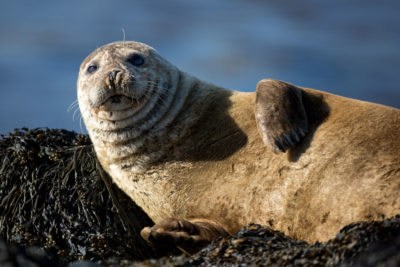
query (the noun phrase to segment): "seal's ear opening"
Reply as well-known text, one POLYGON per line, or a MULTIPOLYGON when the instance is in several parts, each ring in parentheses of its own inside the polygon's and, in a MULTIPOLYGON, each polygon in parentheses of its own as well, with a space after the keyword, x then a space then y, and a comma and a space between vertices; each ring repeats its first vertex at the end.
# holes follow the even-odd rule
POLYGON ((275 153, 284 152, 293 147, 308 133, 308 122, 306 112, 303 103, 303 91, 299 88, 293 85, 278 80, 268 79, 260 81, 257 85, 255 107, 255 114, 258 130, 265 144, 272 149, 275 153))

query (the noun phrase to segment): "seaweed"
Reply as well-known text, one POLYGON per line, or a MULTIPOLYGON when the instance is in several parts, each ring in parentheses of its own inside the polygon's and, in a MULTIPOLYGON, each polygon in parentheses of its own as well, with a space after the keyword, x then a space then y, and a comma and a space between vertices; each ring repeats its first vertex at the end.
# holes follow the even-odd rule
MULTIPOLYGON (((253 264, 267 266, 334 266, 344 263, 352 265, 358 262, 360 254, 369 250, 372 244, 392 241, 400 237, 400 216, 381 221, 361 222, 351 224, 341 229, 335 238, 328 240, 327 242, 310 244, 300 240, 295 240, 283 234, 268 227, 255 224, 249 225, 245 227, 234 236, 230 238, 219 239, 200 252, 192 259, 187 260, 186 265, 207 266, 213 265, 221 266, 225 266, 245 264, 253 264)), ((396 259, 400 264, 400 254, 396 259)), ((394 249, 389 244, 387 249, 394 249)), ((374 251, 369 253, 369 255, 373 255, 374 251)))
POLYGON ((94 151, 88 136, 64 130, 35 129, 29 130, 25 128, 21 130, 16 130, 7 136, 1 135, 0 146, 0 235, 9 243, 17 244, 23 247, 32 246, 44 247, 45 251, 56 256, 63 262, 78 260, 102 261, 111 257, 130 260, 141 260, 159 255, 140 238, 138 233, 141 228, 152 223, 145 213, 138 207, 120 190, 111 181, 107 175, 100 169, 95 156, 94 151))

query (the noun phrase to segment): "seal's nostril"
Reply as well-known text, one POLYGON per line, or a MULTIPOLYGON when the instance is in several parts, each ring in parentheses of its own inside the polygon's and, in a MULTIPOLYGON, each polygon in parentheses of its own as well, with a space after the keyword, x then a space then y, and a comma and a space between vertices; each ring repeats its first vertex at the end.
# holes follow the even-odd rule
POLYGON ((108 73, 108 74, 111 81, 114 81, 115 80, 118 73, 122 71, 120 70, 113 70, 108 73))
POLYGON ((113 70, 112 72, 114 77, 116 77, 116 75, 121 71, 119 70, 113 70))

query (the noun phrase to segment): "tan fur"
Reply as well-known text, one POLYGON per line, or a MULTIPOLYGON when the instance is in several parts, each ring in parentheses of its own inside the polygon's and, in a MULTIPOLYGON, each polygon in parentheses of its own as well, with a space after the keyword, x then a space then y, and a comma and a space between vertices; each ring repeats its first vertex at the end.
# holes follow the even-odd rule
MULTIPOLYGON (((254 112, 255 93, 245 93, 226 90, 198 80, 183 72, 179 72, 181 78, 177 84, 177 90, 186 91, 185 102, 171 122, 164 127, 166 133, 148 140, 142 136, 147 149, 128 159, 133 164, 146 155, 151 158, 151 150, 160 152, 154 161, 150 161, 141 168, 122 171, 118 166, 118 160, 112 159, 107 149, 112 149, 112 145, 102 146, 84 115, 83 116, 96 150, 99 160, 118 186, 123 190, 157 223, 169 217, 189 220, 198 218, 217 222, 232 235, 247 223, 257 223, 270 226, 295 238, 310 241, 324 241, 334 236, 341 227, 354 221, 380 219, 400 213, 400 110, 376 104, 354 100, 323 92, 303 88, 305 109, 308 116, 309 132, 300 143, 286 153, 276 154, 265 145, 257 129, 254 112)), ((86 94, 84 86, 79 88, 82 78, 78 82, 78 92, 86 94)), ((260 84, 272 82, 264 79, 260 84)))

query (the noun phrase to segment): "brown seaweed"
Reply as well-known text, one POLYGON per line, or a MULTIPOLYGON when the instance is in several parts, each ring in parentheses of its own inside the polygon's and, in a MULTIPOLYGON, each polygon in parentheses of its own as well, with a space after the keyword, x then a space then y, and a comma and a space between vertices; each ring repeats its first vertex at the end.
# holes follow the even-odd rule
POLYGON ((92 146, 87 136, 63 130, 33 129, 21 129, 1 138, 0 145, 0 235, 9 243, 17 244, 24 247, 29 246, 41 246, 49 253, 56 255, 64 262, 87 259, 97 261, 112 257, 134 260, 140 260, 158 255, 138 236, 138 231, 146 225, 153 224, 150 219, 112 183, 108 184, 108 190, 99 174, 92 146), (109 193, 110 191, 118 201, 119 207, 124 209, 118 210, 109 193))
POLYGON ((345 227, 338 233, 336 237, 326 242, 322 243, 309 244, 303 241, 294 240, 277 231, 258 225, 250 225, 242 229, 238 234, 231 238, 217 241, 196 255, 194 259, 190 259, 188 263, 195 265, 207 266, 211 265, 226 266, 233 264, 254 264, 268 266, 332 266, 347 262, 350 264, 357 260, 357 256, 368 249, 372 243, 378 242, 384 242, 400 236, 400 216, 379 222, 363 222, 351 224, 345 227))

